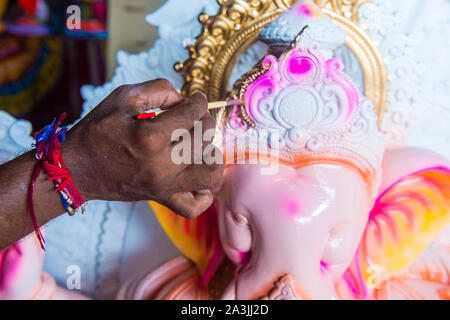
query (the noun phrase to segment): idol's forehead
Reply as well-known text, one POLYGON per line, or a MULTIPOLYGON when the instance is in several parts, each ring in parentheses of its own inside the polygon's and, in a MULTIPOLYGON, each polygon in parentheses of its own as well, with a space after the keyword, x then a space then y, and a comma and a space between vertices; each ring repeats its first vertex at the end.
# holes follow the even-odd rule
POLYGON ((321 163, 323 164, 312 164, 296 168, 291 167, 286 165, 280 164, 278 169, 273 174, 264 174, 266 166, 259 164, 238 164, 227 167, 224 174, 224 185, 230 187, 238 194, 252 193, 252 190, 265 188, 272 189, 278 185, 285 183, 289 183, 297 185, 301 182, 309 186, 315 185, 330 186, 336 183, 340 183, 339 179, 343 177, 350 177, 354 180, 358 180, 365 184, 364 179, 360 172, 351 167, 337 164, 321 163))
POLYGON ((346 207, 354 203, 354 197, 357 192, 360 203, 367 203, 370 196, 368 186, 359 172, 350 167, 341 166, 336 164, 315 164, 295 169, 288 166, 281 165, 278 172, 272 175, 261 175, 261 165, 248 165, 235 165, 226 169, 224 183, 220 197, 224 208, 236 214, 258 214, 263 212, 286 212, 295 207, 302 208, 301 215, 306 216, 315 212, 317 207, 326 204, 328 208, 333 204, 346 207))

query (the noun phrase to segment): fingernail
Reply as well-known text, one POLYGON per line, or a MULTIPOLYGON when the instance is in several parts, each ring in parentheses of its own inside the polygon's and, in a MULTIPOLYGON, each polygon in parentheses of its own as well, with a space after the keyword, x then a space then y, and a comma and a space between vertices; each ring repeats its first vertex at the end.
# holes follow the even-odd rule
POLYGON ((195 96, 200 95, 206 99, 207 98, 206 94, 201 91, 197 91, 193 96, 195 96))

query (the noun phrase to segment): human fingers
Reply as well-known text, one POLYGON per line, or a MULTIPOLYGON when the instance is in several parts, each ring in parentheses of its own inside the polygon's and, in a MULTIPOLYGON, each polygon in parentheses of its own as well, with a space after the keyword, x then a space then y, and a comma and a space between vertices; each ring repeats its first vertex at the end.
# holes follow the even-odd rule
POLYGON ((188 219, 194 219, 209 208, 213 202, 213 195, 210 191, 206 190, 207 191, 200 191, 193 194, 189 192, 182 192, 176 193, 170 197, 166 204, 164 205, 176 213, 188 219))
POLYGON ((190 130, 194 127, 195 123, 201 120, 208 113, 208 104, 206 96, 203 93, 199 92, 187 99, 177 105, 172 107, 167 111, 158 115, 156 118, 152 119, 148 123, 159 125, 164 128, 166 132, 170 135, 176 130, 190 130))

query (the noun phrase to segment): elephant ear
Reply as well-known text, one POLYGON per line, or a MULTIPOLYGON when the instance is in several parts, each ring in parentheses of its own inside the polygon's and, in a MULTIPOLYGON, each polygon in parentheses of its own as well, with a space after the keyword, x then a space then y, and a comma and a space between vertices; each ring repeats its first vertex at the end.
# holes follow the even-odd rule
POLYGON ((450 222, 450 169, 446 166, 434 166, 406 174, 385 187, 377 199, 373 208, 360 245, 359 254, 359 266, 360 274, 366 284, 378 269, 384 280, 400 273, 419 257, 422 253, 440 234, 450 222))
POLYGON ((205 287, 213 275, 223 255, 218 229, 217 211, 214 204, 207 210, 195 219, 189 220, 178 215, 169 209, 155 202, 149 201, 150 205, 164 230, 174 244, 186 257, 190 259, 196 264, 200 271, 202 283, 205 287))

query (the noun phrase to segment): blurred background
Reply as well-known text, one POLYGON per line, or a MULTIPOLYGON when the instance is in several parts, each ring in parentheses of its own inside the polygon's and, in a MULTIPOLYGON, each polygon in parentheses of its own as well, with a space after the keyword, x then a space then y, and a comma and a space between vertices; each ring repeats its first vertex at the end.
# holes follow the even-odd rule
POLYGON ((157 36, 157 30, 145 22, 145 16, 163 4, 163 0, 0 0, 0 108, 19 118, 29 120, 33 125, 33 131, 39 130, 64 110, 68 113, 68 124, 79 117, 82 106, 80 87, 85 84, 101 85, 112 77, 116 64, 116 52, 120 49, 133 53, 144 51, 150 48, 157 36), (79 22, 77 29, 68 28, 66 21, 79 22), (68 7, 75 9, 68 12, 68 7), (75 8, 80 8, 78 13, 75 8))

